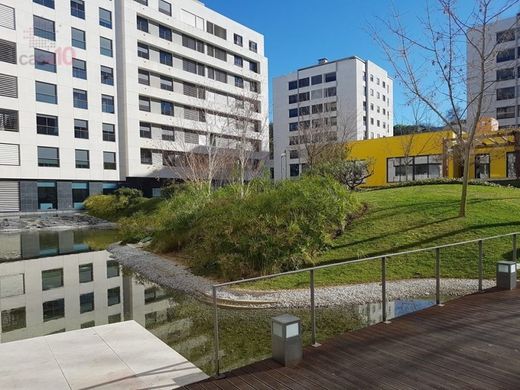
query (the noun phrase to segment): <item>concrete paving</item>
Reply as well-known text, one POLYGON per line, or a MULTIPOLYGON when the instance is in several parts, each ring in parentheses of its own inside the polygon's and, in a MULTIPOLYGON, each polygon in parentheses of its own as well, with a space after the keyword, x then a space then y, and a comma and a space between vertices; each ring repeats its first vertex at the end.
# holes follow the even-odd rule
POLYGON ((42 390, 81 389, 85 390, 96 389, 173 389, 206 379, 207 375, 141 326, 134 321, 118 323, 8 343, 0 345, 0 389, 38 389, 42 390))

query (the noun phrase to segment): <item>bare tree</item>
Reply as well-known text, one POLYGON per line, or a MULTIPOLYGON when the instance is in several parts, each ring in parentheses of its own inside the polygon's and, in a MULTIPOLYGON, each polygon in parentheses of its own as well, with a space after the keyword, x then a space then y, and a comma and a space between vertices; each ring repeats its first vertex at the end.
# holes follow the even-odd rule
POLYGON ((308 169, 311 170, 321 164, 336 161, 340 161, 347 158, 349 150, 349 146, 348 141, 356 140, 357 124, 358 118, 355 113, 349 112, 340 108, 335 101, 321 105, 312 106, 312 119, 306 120, 300 119, 298 123, 298 132, 297 136, 293 138, 293 142, 299 146, 298 153, 300 160, 304 159, 308 169))
POLYGON ((418 37, 407 30, 398 12, 394 11, 389 20, 381 20, 387 31, 383 32, 374 26, 371 31, 372 35, 384 51, 388 61, 392 64, 396 77, 407 92, 424 103, 439 119, 448 128, 455 132, 463 155, 463 182, 459 214, 462 218, 466 215, 467 193, 470 163, 476 132, 487 102, 486 96, 490 91, 495 79, 492 75, 498 44, 489 31, 489 26, 519 3, 518 0, 475 0, 473 9, 469 15, 459 15, 456 0, 433 0, 434 6, 427 5, 425 19, 419 19, 423 29, 423 36, 418 37), (451 115, 446 115, 442 110, 448 104, 451 115), (467 42, 467 53, 463 51, 464 42, 467 42), (472 60, 466 63, 467 54, 472 60), (431 75, 435 76, 433 82, 431 75))

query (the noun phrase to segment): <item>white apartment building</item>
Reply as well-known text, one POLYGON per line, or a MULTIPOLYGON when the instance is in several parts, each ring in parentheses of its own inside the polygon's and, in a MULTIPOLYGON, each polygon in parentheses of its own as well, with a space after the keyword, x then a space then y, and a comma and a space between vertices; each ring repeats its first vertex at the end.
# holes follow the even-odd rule
MULTIPOLYGON (((499 20, 492 24, 486 26, 487 30, 486 44, 490 58, 487 65, 487 70, 485 75, 486 89, 482 106, 481 117, 489 117, 498 119, 500 129, 513 128, 519 128, 519 104, 520 50, 520 27, 518 16, 499 20)), ((469 105, 469 113, 468 118, 474 117, 476 106, 475 98, 480 92, 480 57, 471 45, 467 44, 467 88, 468 102, 475 102, 469 105)), ((468 37, 469 41, 478 42, 482 35, 475 31, 470 31, 468 37)))
POLYGON ((268 131, 263 125, 268 111, 267 61, 264 55, 263 36, 207 8, 197 0, 0 0, 0 143, 0 212, 79 209, 88 195, 112 191, 121 184, 143 189, 146 195, 154 195, 166 179, 182 179, 181 172, 172 167, 187 149, 204 153, 204 145, 210 144, 233 149, 237 139, 244 140, 261 156, 268 147, 268 131), (247 118, 247 131, 241 132, 232 125, 237 118, 247 118))
POLYGON ((393 136, 393 82, 386 70, 367 60, 363 60, 357 57, 350 57, 336 61, 320 60, 317 65, 300 69, 290 74, 274 79, 273 88, 274 111, 273 128, 272 174, 276 180, 299 176, 305 167, 306 159, 304 144, 306 139, 310 142, 339 142, 393 136), (326 138, 313 137, 319 132, 326 138))

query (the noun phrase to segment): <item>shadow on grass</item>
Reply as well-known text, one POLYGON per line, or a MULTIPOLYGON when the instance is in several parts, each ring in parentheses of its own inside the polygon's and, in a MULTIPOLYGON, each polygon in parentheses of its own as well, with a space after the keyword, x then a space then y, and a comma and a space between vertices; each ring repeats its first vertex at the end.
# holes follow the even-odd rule
MULTIPOLYGON (((412 249, 420 249, 421 247, 425 247, 425 244, 430 244, 427 246, 435 246, 436 242, 445 238, 460 234, 479 230, 483 229, 519 226, 520 228, 520 221, 515 222, 508 222, 492 224, 485 224, 469 226, 465 228, 447 232, 439 235, 429 237, 425 240, 416 241, 411 243, 392 248, 391 252, 387 249, 370 253, 369 253, 363 258, 382 256, 391 253, 396 253, 412 249)), ((360 257, 351 257, 349 258, 344 258, 332 259, 321 262, 320 265, 331 264, 338 262, 356 260, 360 257)), ((346 244, 345 246, 353 245, 351 244, 346 244)), ((370 241, 376 238, 371 238, 370 241)))

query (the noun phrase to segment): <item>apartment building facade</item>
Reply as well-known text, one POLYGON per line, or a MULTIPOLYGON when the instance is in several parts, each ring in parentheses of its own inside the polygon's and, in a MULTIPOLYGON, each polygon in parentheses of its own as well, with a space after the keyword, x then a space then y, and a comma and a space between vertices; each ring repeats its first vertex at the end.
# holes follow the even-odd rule
MULTIPOLYGON (((481 112, 481 117, 497 118, 500 130, 519 128, 520 114, 519 92, 520 68, 520 32, 519 15, 499 20, 486 26, 487 31, 485 44, 488 50, 486 55, 489 59, 486 65, 485 80, 485 89, 481 112)), ((477 107, 477 98, 480 93, 481 65, 480 66, 481 57, 469 42, 478 43, 482 38, 481 33, 472 29, 468 34, 467 57, 467 91, 469 106, 469 113, 468 118, 474 118, 477 107)))
POLYGON ((203 153, 206 143, 232 148, 239 132, 230 123, 243 115, 252 126, 240 134, 259 155, 268 148, 268 135, 261 125, 267 110, 267 61, 264 56, 264 43, 261 35, 207 8, 197 0, 21 0, 16 2, 0 0, 0 29, 3 33, 0 42, 0 141, 0 212, 80 209, 88 195, 110 192, 122 184, 145 189, 147 195, 155 194, 166 179, 183 179, 182 172, 174 167, 187 150, 203 153), (254 111, 243 109, 251 103, 254 111))
POLYGON ((317 65, 300 69, 295 72, 275 79, 273 83, 273 131, 272 174, 276 180, 292 177, 298 177, 303 171, 307 163, 306 143, 318 143, 343 142, 393 136, 393 82, 385 70, 372 62, 354 56, 336 61, 320 60, 317 65))

